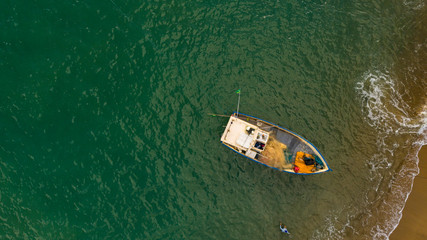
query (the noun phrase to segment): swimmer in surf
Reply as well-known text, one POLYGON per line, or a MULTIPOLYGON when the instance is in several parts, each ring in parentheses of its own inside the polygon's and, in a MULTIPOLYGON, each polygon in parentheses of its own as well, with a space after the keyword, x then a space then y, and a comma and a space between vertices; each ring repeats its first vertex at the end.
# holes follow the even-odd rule
POLYGON ((278 226, 280 226, 280 230, 284 233, 290 234, 288 231, 286 226, 281 222, 280 221, 280 225, 278 226))

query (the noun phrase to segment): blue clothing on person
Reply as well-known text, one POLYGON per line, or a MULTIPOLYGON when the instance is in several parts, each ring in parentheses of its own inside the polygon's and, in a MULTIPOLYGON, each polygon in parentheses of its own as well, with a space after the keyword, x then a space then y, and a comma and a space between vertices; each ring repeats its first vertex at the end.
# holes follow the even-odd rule
POLYGON ((281 224, 280 225, 280 230, 284 233, 290 234, 287 229, 285 225, 281 224))

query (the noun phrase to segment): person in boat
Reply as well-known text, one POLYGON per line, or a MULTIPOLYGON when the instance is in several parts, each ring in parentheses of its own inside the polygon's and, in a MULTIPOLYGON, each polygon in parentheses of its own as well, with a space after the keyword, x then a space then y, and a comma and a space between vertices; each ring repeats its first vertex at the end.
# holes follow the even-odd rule
POLYGON ((281 222, 280 223, 280 230, 284 233, 290 234, 288 231, 286 226, 281 222))

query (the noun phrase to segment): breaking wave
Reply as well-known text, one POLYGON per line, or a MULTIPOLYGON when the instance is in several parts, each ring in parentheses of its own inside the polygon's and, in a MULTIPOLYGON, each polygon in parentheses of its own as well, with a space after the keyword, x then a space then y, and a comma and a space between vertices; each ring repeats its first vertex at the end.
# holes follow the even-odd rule
POLYGON ((408 113, 411 107, 403 100, 400 93, 397 88, 398 87, 396 81, 390 76, 389 72, 382 73, 378 70, 373 73, 367 73, 363 78, 363 80, 357 83, 356 89, 362 100, 362 109, 366 114, 368 124, 381 130, 387 134, 396 133, 403 131, 406 133, 422 133, 424 129, 425 131, 426 117, 425 105, 424 107, 424 111, 420 112, 419 116, 415 118, 411 118, 408 113))
POLYGON ((377 70, 364 74, 356 84, 355 89, 360 102, 363 115, 367 124, 376 130, 376 154, 365 160, 370 172, 368 180, 372 183, 366 192, 362 204, 365 208, 361 211, 358 206, 348 206, 344 209, 330 213, 326 220, 326 225, 324 229, 315 232, 314 239, 388 239, 390 234, 397 226, 402 216, 402 211, 411 190, 415 176, 419 173, 418 164, 418 153, 422 146, 427 144, 427 103, 420 107, 417 114, 411 115, 414 106, 409 106, 404 100, 401 93, 402 88, 401 83, 397 81, 389 71, 381 71, 377 70))
POLYGON ((366 121, 370 126, 376 128, 378 132, 377 143, 378 153, 366 161, 371 170, 371 177, 377 197, 372 202, 367 196, 367 203, 370 208, 370 214, 363 221, 373 223, 369 228, 369 235, 374 239, 387 239, 398 224, 402 216, 402 211, 413 185, 414 177, 419 174, 418 163, 418 152, 426 142, 427 130, 427 105, 422 106, 420 111, 415 116, 410 114, 415 106, 409 106, 404 100, 401 93, 404 85, 400 82, 388 71, 377 71, 366 73, 356 85, 356 91, 359 95, 366 121), (392 167, 397 165, 402 167, 392 167))

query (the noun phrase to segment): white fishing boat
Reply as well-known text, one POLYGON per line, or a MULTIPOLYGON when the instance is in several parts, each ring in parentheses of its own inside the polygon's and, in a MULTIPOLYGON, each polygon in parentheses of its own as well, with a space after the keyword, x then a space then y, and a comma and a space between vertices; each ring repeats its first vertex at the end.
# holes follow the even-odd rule
POLYGON ((331 170, 322 155, 315 146, 305 139, 297 134, 277 125, 255 117, 241 113, 235 112, 230 117, 227 125, 221 138, 222 143, 234 151, 256 162, 277 170, 290 173, 306 175, 323 173, 331 170))

